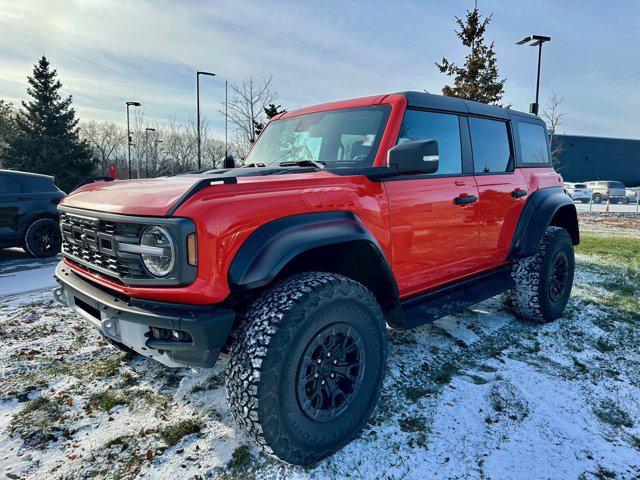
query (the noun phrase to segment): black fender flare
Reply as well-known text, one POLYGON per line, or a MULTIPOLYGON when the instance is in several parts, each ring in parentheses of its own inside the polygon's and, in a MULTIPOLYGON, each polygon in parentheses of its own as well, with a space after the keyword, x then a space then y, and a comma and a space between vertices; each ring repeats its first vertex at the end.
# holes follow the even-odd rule
POLYGON ((571 198, 565 193, 561 187, 552 187, 538 190, 530 195, 521 214, 512 240, 509 258, 514 260, 534 255, 538 250, 546 230, 560 209, 566 209, 569 214, 564 217, 564 225, 559 225, 567 228, 574 245, 579 244, 579 234, 576 208, 571 198))
POLYGON ((268 285, 290 261, 300 254, 313 249, 350 242, 361 241, 368 243, 384 267, 386 278, 393 290, 391 294, 398 298, 397 286, 390 266, 378 242, 356 214, 346 211, 331 211, 300 214, 280 218, 269 222, 256 229, 245 241, 236 254, 229 269, 228 277, 229 285, 233 291, 248 290, 268 285))

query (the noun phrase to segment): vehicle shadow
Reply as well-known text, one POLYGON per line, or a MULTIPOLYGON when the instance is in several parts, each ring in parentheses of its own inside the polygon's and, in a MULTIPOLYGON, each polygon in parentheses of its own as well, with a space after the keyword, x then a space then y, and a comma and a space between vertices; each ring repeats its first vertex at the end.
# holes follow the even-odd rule
POLYGON ((0 272, 4 272, 8 269, 14 269, 19 270, 26 269, 39 268, 53 263, 57 263, 60 259, 60 255, 46 258, 37 258, 33 257, 20 248, 10 248, 8 249, 0 249, 0 272))

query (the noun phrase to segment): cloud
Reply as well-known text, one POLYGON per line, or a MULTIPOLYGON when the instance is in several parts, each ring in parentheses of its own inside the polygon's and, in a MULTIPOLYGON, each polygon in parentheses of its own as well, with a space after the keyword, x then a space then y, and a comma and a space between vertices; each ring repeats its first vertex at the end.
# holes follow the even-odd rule
MULTIPOLYGON (((438 92, 446 80, 436 70, 433 63, 446 56, 462 62, 464 53, 452 29, 454 15, 462 16, 471 3, 460 0, 448 3, 415 1, 382 2, 206 1, 177 2, 161 1, 46 1, 24 0, 10 6, 0 4, 0 96, 13 100, 25 97, 25 79, 39 55, 46 54, 58 70, 66 92, 74 95, 76 108, 81 118, 124 122, 124 100, 142 100, 147 117, 163 121, 174 115, 184 120, 195 108, 195 69, 212 70, 218 75, 201 82, 202 110, 210 117, 214 130, 221 131, 223 121, 217 113, 225 79, 233 82, 252 76, 259 78, 273 74, 280 102, 289 109, 331 100, 411 89, 438 92)), ((483 1, 480 10, 495 12, 487 36, 495 41, 502 74, 508 77, 506 101, 521 109, 526 109, 533 93, 535 69, 535 53, 515 46, 513 42, 528 32, 532 22, 553 36, 552 48, 546 49, 543 58, 543 92, 557 91, 567 97, 566 107, 584 119, 589 108, 606 111, 611 104, 619 110, 605 113, 614 120, 602 123, 607 133, 613 123, 624 121, 631 112, 628 101, 621 105, 614 100, 621 90, 631 90, 636 81, 640 62, 625 69, 631 49, 611 55, 610 42, 592 46, 597 58, 590 59, 588 53, 575 48, 581 42, 584 29, 603 21, 598 12, 574 22, 570 7, 560 7, 553 3, 520 4, 519 8, 504 8, 504 2, 483 1), (599 101, 585 99, 606 80, 615 87, 599 90, 599 101), (614 77, 603 68, 605 59, 621 72, 614 77)), ((613 42, 638 44, 633 38, 621 42, 621 36, 638 34, 621 19, 613 42)), ((581 133, 596 133, 598 126, 580 120, 581 133)), ((566 126, 570 130, 571 115, 566 126)))

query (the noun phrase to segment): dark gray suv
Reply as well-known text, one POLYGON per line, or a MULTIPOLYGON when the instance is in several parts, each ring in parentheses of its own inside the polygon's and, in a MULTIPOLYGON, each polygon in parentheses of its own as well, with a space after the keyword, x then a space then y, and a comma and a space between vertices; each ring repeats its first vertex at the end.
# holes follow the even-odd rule
POLYGON ((51 257, 60 251, 61 239, 58 216, 57 205, 65 195, 54 183, 54 178, 50 176, 7 170, 0 170, 0 248, 17 247, 22 247, 31 255, 37 257, 51 257))

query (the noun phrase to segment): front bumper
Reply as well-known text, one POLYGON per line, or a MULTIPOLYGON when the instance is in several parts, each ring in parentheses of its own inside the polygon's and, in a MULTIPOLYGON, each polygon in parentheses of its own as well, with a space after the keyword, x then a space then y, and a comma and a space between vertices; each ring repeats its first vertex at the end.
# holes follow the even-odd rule
POLYGON ((210 367, 214 365, 231 331, 235 317, 233 310, 207 306, 197 306, 121 298, 109 293, 86 280, 61 261, 56 267, 55 276, 59 286, 54 291, 54 298, 73 309, 80 316, 110 339, 123 344, 142 355, 147 356, 171 367, 193 366, 200 367, 210 367), (155 334, 168 331, 180 333, 181 339, 168 338, 164 335, 160 338, 155 334))

